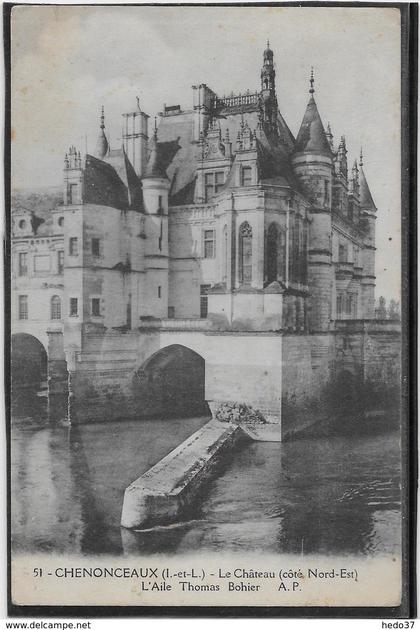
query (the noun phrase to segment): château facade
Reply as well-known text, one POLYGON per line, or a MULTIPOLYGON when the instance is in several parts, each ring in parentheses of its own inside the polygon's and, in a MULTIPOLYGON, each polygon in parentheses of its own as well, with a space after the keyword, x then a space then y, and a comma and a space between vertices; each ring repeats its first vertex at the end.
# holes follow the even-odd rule
POLYGON ((325 128, 316 105, 313 72, 310 79, 309 99, 296 139, 291 132, 278 108, 273 50, 266 44, 258 91, 221 97, 205 84, 193 86, 191 109, 165 105, 154 126, 139 106, 123 115, 123 146, 111 148, 107 138, 103 108, 95 153, 83 156, 72 146, 64 158, 62 205, 58 205, 44 224, 31 210, 12 211, 12 332, 35 335, 47 349, 51 334, 62 334, 64 352, 68 365, 83 351, 85 335, 125 334, 130 331, 171 330, 205 330, 214 333, 268 333, 300 336, 332 334, 342 320, 360 321, 374 319, 376 209, 363 169, 363 159, 348 165, 345 136, 336 144, 329 125, 325 128))

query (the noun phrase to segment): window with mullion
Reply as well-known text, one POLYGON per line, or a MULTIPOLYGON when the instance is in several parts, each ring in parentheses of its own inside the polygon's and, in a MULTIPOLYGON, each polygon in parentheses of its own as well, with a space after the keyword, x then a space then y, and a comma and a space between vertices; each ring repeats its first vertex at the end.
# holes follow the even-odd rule
POLYGON ((220 171, 215 173, 215 193, 216 195, 220 191, 224 184, 224 171, 220 171))
POLYGON ((20 295, 18 299, 18 315, 20 320, 27 320, 28 318, 28 296, 26 295, 20 295))
POLYGON ((207 203, 212 196, 213 196, 214 192, 214 173, 206 173, 205 176, 205 200, 207 203))
POLYGON ((215 233, 213 229, 204 230, 203 237, 203 257, 208 259, 215 257, 215 233))

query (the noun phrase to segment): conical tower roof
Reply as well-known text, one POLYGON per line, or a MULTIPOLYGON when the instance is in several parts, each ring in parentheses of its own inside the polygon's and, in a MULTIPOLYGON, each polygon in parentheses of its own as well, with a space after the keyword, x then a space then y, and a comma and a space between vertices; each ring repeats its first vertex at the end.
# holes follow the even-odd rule
POLYGON ((373 200, 366 178, 364 172, 363 167, 362 152, 359 165, 359 194, 360 206, 363 208, 368 208, 376 210, 376 206, 373 200))
POLYGON ((108 141, 104 131, 105 127, 104 120, 104 107, 102 106, 100 127, 100 131, 98 137, 95 149, 94 156, 99 159, 103 159, 106 155, 108 151, 109 147, 108 141))
POLYGON ((331 148, 326 135, 317 107, 315 100, 313 96, 314 90, 313 83, 314 85, 313 70, 310 78, 311 87, 309 91, 311 95, 300 128, 296 141, 295 148, 296 153, 304 152, 325 155, 332 157, 331 148))
POLYGON ((168 179, 166 171, 161 162, 159 152, 159 148, 157 136, 157 130, 156 125, 151 143, 151 150, 148 162, 145 171, 145 173, 142 179, 150 179, 155 178, 164 179, 168 179))

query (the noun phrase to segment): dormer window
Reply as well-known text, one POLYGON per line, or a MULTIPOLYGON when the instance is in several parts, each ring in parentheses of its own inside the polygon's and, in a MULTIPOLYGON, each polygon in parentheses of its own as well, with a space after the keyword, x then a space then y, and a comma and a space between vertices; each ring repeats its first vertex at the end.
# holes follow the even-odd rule
POLYGON ((243 166, 242 169, 241 185, 244 186, 248 186, 252 185, 252 167, 250 166, 243 166))
POLYGON ((68 204, 71 205, 76 204, 78 203, 77 194, 78 185, 75 183, 70 183, 68 186, 68 204))
POLYGON ((19 221, 19 225, 18 223, 20 229, 23 230, 26 228, 26 221, 23 219, 19 221))
POLYGON ((216 172, 205 173, 205 202, 208 202, 213 196, 219 192, 225 183, 224 178, 224 171, 216 171, 216 172))

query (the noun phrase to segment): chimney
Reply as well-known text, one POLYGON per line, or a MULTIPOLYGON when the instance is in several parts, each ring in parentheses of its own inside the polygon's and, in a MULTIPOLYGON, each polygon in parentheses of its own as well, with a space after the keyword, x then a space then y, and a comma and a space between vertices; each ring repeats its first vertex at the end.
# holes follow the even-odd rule
POLYGON ((140 179, 144 173, 147 161, 148 131, 148 120, 149 116, 142 111, 140 107, 139 99, 137 96, 137 109, 131 112, 123 114, 123 143, 124 149, 135 170, 136 173, 140 179))

